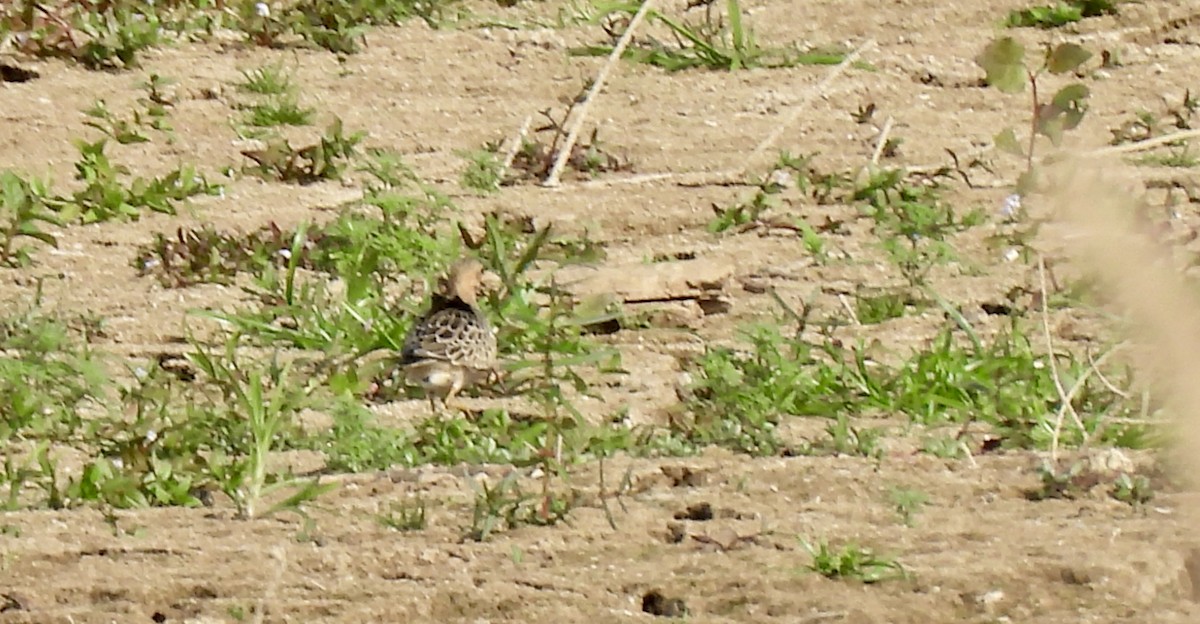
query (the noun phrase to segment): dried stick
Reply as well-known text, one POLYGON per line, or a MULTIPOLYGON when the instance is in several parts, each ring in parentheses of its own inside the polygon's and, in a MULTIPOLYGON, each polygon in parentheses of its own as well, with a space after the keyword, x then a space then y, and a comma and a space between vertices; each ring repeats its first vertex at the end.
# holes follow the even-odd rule
POLYGON ((543 184, 547 187, 556 187, 560 185, 560 178, 573 149, 588 113, 591 104, 595 97, 603 87, 612 69, 618 62, 631 40, 636 29, 655 3, 655 0, 645 0, 627 27, 581 103, 577 114, 573 120, 565 142, 560 148, 552 168, 543 184))
POLYGON ((516 136, 511 144, 507 148, 504 159, 499 170, 497 177, 497 181, 502 181, 507 174, 523 144, 532 121, 532 115, 526 117, 520 127, 516 136))
MULTIPOLYGON (((818 85, 796 104, 785 121, 776 125, 774 131, 767 137, 742 161, 746 163, 741 167, 711 172, 650 173, 609 180, 588 181, 581 184, 587 187, 604 187, 639 184, 671 179, 679 186, 693 187, 710 186, 750 186, 745 181, 747 174, 755 165, 755 160, 766 150, 776 143, 783 134, 809 106, 814 99, 825 94, 831 84, 856 60, 876 44, 872 38, 861 45, 830 70, 818 85)), ((545 186, 555 186, 559 183, 553 170, 545 186)), ((626 31, 626 36, 630 33, 637 19, 637 15, 626 31)), ((565 152, 558 155, 560 163, 565 157, 565 152)), ((590 91, 581 110, 591 97, 590 91)), ((569 136, 567 146, 574 144, 569 136)), ((601 73, 601 78, 606 74, 607 67, 601 73)), ((572 135, 577 134, 577 129, 573 128, 572 135)), ((557 161, 554 169, 560 169, 557 161)))
POLYGON ((889 116, 886 120, 878 136, 874 151, 870 160, 870 167, 877 166, 890 134, 894 121, 893 117, 889 116))
POLYGON ((1141 151, 1176 141, 1200 137, 1200 129, 1192 129, 1160 136, 1132 143, 1102 148, 1087 152, 1086 156, 1100 156, 1120 154, 1141 151))
POLYGON ((757 161, 761 154, 776 143, 779 139, 798 119, 801 114, 808 110, 812 101, 824 94, 831 84, 844 73, 846 69, 864 53, 875 45, 875 39, 869 39, 845 57, 842 62, 832 68, 815 88, 809 91, 804 98, 794 105, 788 116, 783 122, 776 125, 774 130, 744 159, 744 165, 736 170, 738 178, 742 178, 757 165, 757 161))
POLYGON ((1041 295, 1041 305, 1043 333, 1046 342, 1047 356, 1053 381, 1061 402, 1057 415, 1051 443, 1051 463, 1057 463, 1057 455, 1061 432, 1066 413, 1070 413, 1082 433, 1086 435, 1086 430, 1081 420, 1072 405, 1073 396, 1082 381, 1088 375, 1082 375, 1080 380, 1076 382, 1076 386, 1069 395, 1064 388, 1059 374, 1049 326, 1048 299, 1046 284, 1046 274, 1044 258, 1039 257, 1038 263, 1041 295))
POLYGON ((840 303, 844 308, 848 314, 854 326, 860 326, 861 323, 853 307, 849 302, 845 295, 839 293, 838 298, 840 303))
POLYGON ((1097 377, 1106 388, 1115 394, 1125 399, 1129 399, 1132 394, 1118 388, 1107 379, 1103 373, 1099 370, 1099 366, 1103 363, 1105 359, 1114 352, 1124 347, 1127 343, 1123 342, 1114 346, 1113 348, 1101 355, 1100 359, 1093 359, 1089 351, 1087 355, 1091 368, 1094 370, 1097 377))

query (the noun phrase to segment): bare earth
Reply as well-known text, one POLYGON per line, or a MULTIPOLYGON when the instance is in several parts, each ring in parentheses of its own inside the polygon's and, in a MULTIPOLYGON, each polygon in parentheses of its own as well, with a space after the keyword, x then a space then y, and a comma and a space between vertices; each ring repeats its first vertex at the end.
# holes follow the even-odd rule
MULTIPOLYGON (((882 463, 851 457, 753 459, 717 450, 690 459, 616 459, 604 467, 610 487, 628 472, 632 489, 612 505, 616 531, 596 501, 597 465, 580 467, 571 479, 594 500, 573 512, 567 525, 519 528, 478 544, 461 538, 471 513, 472 490, 460 471, 433 468, 394 475, 352 475, 319 502, 307 540, 293 517, 237 521, 228 506, 119 512, 119 524, 136 534, 117 537, 96 509, 8 512, 0 521, 14 530, 0 536, 0 622, 196 622, 234 622, 231 612, 263 609, 267 622, 650 622, 641 604, 649 591, 682 600, 696 622, 1200 622, 1200 555, 1187 512, 1190 494, 1166 488, 1143 510, 1104 497, 1029 502, 1023 490, 1037 485, 1035 453, 999 453, 953 462, 918 453, 898 424, 882 463), (801 569, 810 561, 799 537, 863 543, 904 563, 912 579, 872 585, 826 579, 801 569), (429 529, 401 534, 378 524, 376 513, 419 493, 430 503, 429 529), (893 487, 920 489, 931 497, 911 528, 900 522, 886 494, 893 487), (711 521, 677 520, 675 515, 700 502, 715 508, 711 521), (691 485, 671 478, 683 468, 704 475, 691 485)), ((708 235, 712 204, 728 205, 751 191, 746 188, 653 183, 512 187, 482 198, 459 188, 462 152, 514 134, 525 117, 573 97, 604 60, 567 57, 566 46, 600 41, 597 27, 432 30, 416 19, 403 27, 372 30, 365 51, 341 61, 324 51, 270 51, 231 42, 164 47, 147 53, 143 69, 124 73, 89 72, 61 62, 19 60, 42 76, 26 83, 0 83, 0 165, 71 184, 72 138, 93 135, 80 112, 101 97, 115 110, 127 110, 147 73, 176 79, 179 99, 171 115, 178 140, 112 148, 112 156, 143 175, 192 161, 211 174, 242 161, 228 118, 238 71, 278 60, 293 68, 305 103, 370 133, 367 143, 404 154, 419 173, 453 195, 470 224, 497 209, 605 242, 608 267, 641 266, 645 258, 686 253, 723 272, 729 312, 695 318, 696 336, 713 343, 732 340, 736 328, 775 309, 762 285, 795 302, 821 288, 817 301, 827 310, 838 310, 836 292, 888 278, 875 262, 815 264, 792 232, 708 235)), ((807 106, 770 151, 819 152, 817 163, 828 172, 868 162, 884 119, 892 117, 900 151, 882 164, 919 166, 948 163, 947 148, 966 158, 1006 125, 1025 123, 1025 100, 978 86, 982 73, 973 62, 1015 0, 745 2, 760 42, 858 46, 871 38, 878 44, 863 56, 876 70, 850 69, 807 106), (850 113, 872 102, 878 108, 871 123, 857 124, 850 113)), ((210 222, 229 229, 324 218, 360 191, 333 182, 306 187, 265 183, 246 176, 174 217, 66 228, 57 250, 40 250, 31 269, 0 271, 0 293, 6 301, 28 301, 35 277, 42 277, 48 309, 100 316, 108 331, 95 347, 135 359, 178 344, 188 308, 231 306, 240 300, 236 287, 205 286, 168 290, 130 266, 136 246, 184 224, 210 222)), ((827 67, 667 74, 652 67, 621 63, 589 115, 602 140, 640 173, 717 171, 739 166, 831 70, 827 67)), ((1193 0, 1167 0, 1127 6, 1120 18, 1092 18, 1070 32, 1017 31, 1028 45, 1059 36, 1122 52, 1123 65, 1087 82, 1094 93, 1089 116, 1070 140, 1092 148, 1108 142, 1110 128, 1200 88, 1200 9, 1193 0)), ((675 400, 676 355, 701 343, 683 333, 626 332, 612 336, 633 375, 616 381, 589 413, 606 414, 627 403, 635 420, 654 423, 675 400)), ((1030 284, 1035 271, 1022 261, 1006 263, 982 242, 996 226, 988 223, 955 241, 983 270, 944 269, 932 280, 939 294, 966 307, 1000 299, 1013 286, 1030 284)), ((952 184, 949 201, 995 214, 1020 169, 1014 158, 994 156, 995 175, 975 169, 977 189, 952 184)), ((900 351, 931 338, 946 320, 936 310, 844 334, 869 335, 900 351)), ((562 2, 524 3, 512 10, 476 1, 474 12, 513 22, 552 18, 562 2)), ((851 256, 874 245, 864 224, 830 240, 851 256)), ((1053 317, 1055 331, 1094 332, 1094 318, 1053 317)), ((829 207, 798 207, 815 220, 829 207)), ((1041 247, 1058 249, 1051 226, 1041 247)))

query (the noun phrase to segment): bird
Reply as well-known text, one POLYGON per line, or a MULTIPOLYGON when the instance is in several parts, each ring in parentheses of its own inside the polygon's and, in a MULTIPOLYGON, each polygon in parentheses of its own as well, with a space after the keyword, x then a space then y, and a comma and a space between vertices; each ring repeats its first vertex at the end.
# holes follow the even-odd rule
POLYGON ((436 399, 447 409, 452 407, 451 402, 462 389, 495 375, 497 348, 495 335, 486 317, 477 307, 477 291, 482 281, 483 265, 475 259, 463 258, 453 264, 434 295, 429 309, 411 328, 402 346, 400 365, 408 383, 424 388, 432 410, 437 411, 436 399))

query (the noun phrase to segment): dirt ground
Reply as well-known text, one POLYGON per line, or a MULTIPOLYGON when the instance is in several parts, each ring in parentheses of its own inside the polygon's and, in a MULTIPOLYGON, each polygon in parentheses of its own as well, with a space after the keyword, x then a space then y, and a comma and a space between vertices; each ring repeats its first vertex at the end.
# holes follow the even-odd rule
MULTIPOLYGON (((616 531, 597 504, 582 506, 565 525, 519 528, 478 544, 461 540, 473 493, 461 471, 431 468, 387 475, 352 475, 313 510, 314 529, 289 518, 239 522, 226 507, 121 511, 119 538, 95 509, 13 512, 1 520, 13 530, 0 536, 0 622, 225 622, 262 608, 267 622, 649 622, 642 600, 651 591, 682 600, 696 622, 1200 622, 1200 549, 1186 511, 1195 496, 1167 488, 1140 510, 1103 496, 1034 502, 1025 499, 1039 455, 1026 452, 987 454, 967 463, 917 454, 901 438, 880 463, 853 457, 753 459, 716 450, 688 459, 615 459, 605 469, 610 481, 628 473, 633 490, 612 504, 616 531), (903 562, 913 578, 874 585, 832 580, 801 570, 810 559, 798 538, 862 542, 903 562), (430 502, 429 529, 402 534, 379 525, 375 514, 418 493, 430 502), (899 521, 886 493, 894 486, 921 489, 930 500, 911 528, 899 521), (714 507, 712 520, 677 520, 676 515, 701 502, 714 507), (685 484, 672 477, 683 469, 703 475, 685 484)), ((91 72, 56 61, 18 60, 42 76, 26 83, 0 83, 0 166, 71 182, 72 139, 88 134, 81 111, 101 97, 121 111, 139 94, 135 84, 151 72, 177 80, 178 101, 171 115, 178 141, 114 147, 111 155, 141 174, 159 173, 184 160, 212 172, 243 160, 228 117, 240 70, 279 60, 293 68, 305 103, 370 133, 367 143, 403 153, 422 177, 439 182, 475 224, 490 210, 522 215, 604 242, 608 267, 638 266, 648 257, 684 253, 727 270, 728 312, 699 318, 694 334, 621 332, 612 337, 633 374, 605 391, 603 409, 628 404, 636 418, 651 421, 672 401, 677 352, 732 339, 736 327, 773 309, 765 284, 794 302, 820 289, 818 300, 831 308, 858 283, 878 283, 886 269, 866 262, 817 266, 792 234, 752 232, 717 238, 706 231, 714 203, 727 205, 750 191, 744 187, 678 185, 670 180, 638 184, 515 186, 484 197, 460 189, 461 152, 514 134, 524 117, 573 97, 604 60, 568 57, 566 46, 599 42, 596 27, 431 29, 415 19, 403 27, 371 30, 364 52, 341 59, 322 51, 270 51, 231 42, 167 46, 148 52, 142 70, 124 73, 91 72)), ((802 110, 774 148, 811 153, 826 171, 861 166, 870 159, 883 120, 892 116, 900 151, 883 164, 918 166, 948 163, 947 148, 963 156, 978 152, 1001 127, 1023 121, 1024 100, 981 87, 975 56, 994 35, 1004 14, 1024 2, 815 0, 800 2, 745 1, 759 41, 855 47, 872 38, 877 45, 862 56, 876 71, 851 69, 802 110), (873 122, 858 124, 850 113, 873 102, 873 122)), ((35 278, 42 278, 46 307, 101 317, 107 330, 95 347, 132 359, 170 347, 183 336, 186 309, 234 305, 238 289, 211 285, 166 290, 130 266, 135 249, 158 233, 203 221, 235 229, 324 217, 361 190, 334 183, 291 187, 244 177, 178 215, 65 229, 58 249, 38 251, 33 268, 0 271, 0 296, 9 301, 29 300, 35 278)), ((739 166, 830 71, 828 67, 671 74, 623 62, 589 113, 602 141, 642 173, 715 171, 739 166)), ((1090 113, 1071 141, 1093 148, 1109 142, 1109 129, 1200 89, 1200 6, 1191 0, 1129 4, 1120 17, 1091 18, 1072 30, 1016 32, 1028 43, 1062 38, 1120 52, 1123 64, 1087 81, 1093 92, 1090 113)), ((1030 265, 1005 262, 983 242, 993 225, 981 226, 958 242, 984 269, 939 273, 933 285, 945 298, 967 306, 995 300, 1030 279, 1030 265)), ((948 201, 996 212, 1020 169, 1016 159, 994 156, 994 174, 975 170, 977 189, 953 184, 948 201)), ((944 321, 940 310, 871 327, 869 334, 900 350, 931 338, 944 321)), ((469 4, 476 13, 515 23, 550 19, 564 3, 550 0, 504 9, 488 1, 469 4)), ((849 253, 872 243, 858 226, 833 244, 849 253)), ((597 465, 573 475, 582 491, 596 494, 597 465)), ((1056 317, 1055 328, 1095 320, 1056 317)), ((1052 225, 1042 246, 1056 249, 1052 225)))

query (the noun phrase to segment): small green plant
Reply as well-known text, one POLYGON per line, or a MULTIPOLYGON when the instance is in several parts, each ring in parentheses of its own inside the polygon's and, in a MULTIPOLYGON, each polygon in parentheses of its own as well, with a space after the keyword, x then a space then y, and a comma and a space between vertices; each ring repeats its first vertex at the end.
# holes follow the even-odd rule
POLYGON ((795 157, 785 152, 781 155, 776 165, 757 185, 757 190, 752 198, 725 208, 714 205, 715 218, 708 225, 709 232, 720 233, 730 230, 741 231, 757 226, 774 227, 794 227, 804 233, 819 237, 809 226, 806 231, 783 221, 771 221, 764 219, 764 213, 779 209, 784 202, 783 192, 795 186, 801 192, 806 192, 810 184, 811 167, 810 162, 815 155, 795 157))
POLYGON ((813 450, 839 455, 858 456, 879 460, 884 452, 880 445, 886 430, 879 428, 865 428, 852 426, 845 414, 838 414, 833 422, 826 426, 827 439, 821 440, 813 444, 813 450))
POLYGON ((467 531, 467 538, 476 541, 485 541, 497 530, 512 529, 525 525, 551 525, 564 520, 571 509, 572 503, 569 499, 554 497, 542 500, 541 504, 534 503, 540 498, 523 492, 518 482, 518 473, 514 471, 509 473, 492 487, 485 481, 470 480, 475 496, 471 525, 467 531))
POLYGON ((1015 9, 1009 12, 1005 21, 1006 27, 1035 27, 1047 29, 1054 28, 1079 21, 1084 18, 1118 14, 1117 6, 1121 0, 1066 0, 1050 5, 1043 5, 1022 9, 1015 9))
POLYGON ((426 504, 423 498, 418 497, 412 501, 407 500, 401 503, 392 503, 386 513, 380 514, 378 518, 381 525, 397 531, 404 532, 424 530, 427 526, 426 504))
POLYGON ((1149 478, 1142 475, 1130 475, 1126 473, 1121 473, 1114 482, 1109 494, 1115 499, 1134 507, 1138 507, 1151 501, 1154 496, 1153 486, 1149 478))
POLYGON ((831 579, 855 580, 869 584, 890 580, 907 578, 908 574, 902 565, 895 560, 877 555, 870 549, 860 547, 854 544, 848 544, 840 548, 831 547, 826 541, 819 541, 815 546, 806 540, 800 539, 801 544, 813 560, 804 568, 831 579))
POLYGON ((48 3, 14 2, 0 8, 0 32, 18 33, 19 50, 41 57, 70 58, 91 69, 125 69, 136 67, 139 52, 159 43, 164 27, 154 3, 141 0, 125 0, 96 6, 80 2, 48 3))
MULTIPOLYGON (((156 232, 153 242, 139 246, 132 263, 141 276, 154 275, 164 287, 179 288, 201 283, 230 283, 237 273, 261 273, 271 266, 287 266, 295 231, 284 231, 273 222, 249 233, 219 231, 209 223, 197 228, 178 228, 174 236, 156 232)), ((303 256, 300 266, 311 269, 310 252, 324 241, 320 231, 314 229, 307 232, 307 237, 301 248, 303 256)))
POLYGON ((809 368, 813 363, 810 347, 801 341, 785 339, 776 327, 762 326, 748 329, 743 336, 750 341, 753 351, 748 354, 726 348, 711 349, 695 363, 695 381, 689 390, 690 398, 687 404, 691 419, 677 421, 674 426, 679 434, 699 445, 712 444, 728 447, 751 455, 774 455, 787 449, 776 433, 781 414, 808 414, 810 397, 822 394, 818 389, 820 382, 809 368))
POLYGON ((889 500, 902 522, 909 527, 915 526, 917 514, 921 511, 928 501, 928 495, 922 490, 893 487, 889 489, 889 500))
POLYGON ((316 110, 300 106, 295 95, 284 95, 271 97, 262 102, 249 105, 246 112, 245 123, 258 128, 268 128, 278 126, 305 126, 311 123, 316 110))
POLYGON ((886 289, 875 291, 861 289, 854 294, 855 308, 855 316, 861 324, 873 325, 904 316, 909 305, 915 303, 910 294, 893 289, 886 289))
POLYGON ((1200 165, 1200 157, 1193 153, 1188 145, 1184 145, 1181 147, 1175 148, 1166 154, 1147 154, 1136 161, 1140 164, 1179 168, 1194 168, 1200 165))
POLYGON ((11 267, 26 266, 31 260, 31 247, 21 244, 20 239, 28 239, 52 246, 57 246, 57 238, 41 228, 44 224, 61 225, 61 221, 49 205, 50 197, 46 183, 38 180, 27 180, 10 171, 0 171, 0 264, 11 267))
MULTIPOLYGON (((1181 102, 1177 105, 1167 104, 1164 114, 1143 110, 1135 112, 1133 118, 1110 130, 1113 136, 1111 143, 1115 145, 1144 141, 1174 130, 1186 131, 1192 129, 1197 121, 1197 113, 1200 109, 1200 100, 1187 89, 1184 94, 1181 102)), ((1187 143, 1175 142, 1166 145, 1186 150, 1187 143)))
POLYGON ((305 515, 302 507, 337 485, 279 476, 268 472, 268 457, 295 426, 295 416, 309 401, 307 388, 294 380, 291 366, 272 360, 260 368, 248 368, 238 361, 236 353, 239 336, 233 335, 228 339, 224 353, 213 353, 199 347, 188 356, 206 380, 220 391, 223 400, 212 406, 210 425, 216 425, 212 435, 214 449, 205 460, 205 472, 235 504, 239 517, 250 519, 287 511, 305 515), (263 510, 266 497, 280 492, 286 495, 263 510))
MULTIPOLYGON (((730 71, 756 67, 771 68, 792 67, 797 65, 838 64, 846 57, 842 51, 817 49, 807 50, 785 47, 765 47, 758 44, 751 29, 744 23, 745 17, 738 0, 727 0, 724 17, 713 13, 713 2, 702 2, 705 8, 705 16, 702 22, 679 21, 655 10, 649 12, 647 19, 663 24, 676 41, 676 46, 669 46, 654 40, 635 40, 625 51, 622 57, 635 62, 649 64, 671 71, 699 68, 730 71)), ((638 3, 618 4, 607 6, 591 18, 593 22, 604 24, 607 34, 614 40, 620 36, 610 25, 628 20, 640 8, 638 3), (624 20, 613 20, 614 15, 624 16, 624 20)), ((606 56, 612 53, 613 45, 574 47, 569 53, 580 56, 606 56)))
POLYGON ((863 185, 853 191, 853 200, 861 202, 861 213, 874 221, 874 233, 880 237, 882 248, 903 276, 910 290, 907 296, 911 300, 915 291, 925 285, 928 274, 934 267, 954 259, 956 255, 947 238, 952 234, 982 223, 983 213, 977 210, 960 217, 949 203, 942 200, 935 185, 911 183, 902 170, 884 170, 873 174, 863 185))
POLYGON ((141 131, 146 128, 166 132, 172 131, 168 116, 168 107, 172 105, 170 97, 164 91, 173 81, 156 74, 151 74, 141 86, 147 90, 146 96, 137 99, 142 108, 134 109, 131 118, 124 118, 109 110, 104 100, 97 100, 93 107, 84 111, 87 118, 85 124, 98 130, 108 137, 122 144, 130 144, 147 142, 151 139, 141 131))
MULTIPOLYGON (((543 180, 551 170, 558 154, 559 146, 567 137, 563 124, 552 116, 549 111, 542 111, 548 122, 534 131, 534 138, 524 140, 514 156, 511 167, 498 184, 504 185, 543 180), (548 144, 536 135, 545 132, 553 133, 548 144)), ((594 128, 587 139, 581 139, 574 144, 566 163, 566 170, 590 178, 602 173, 633 170, 628 160, 611 153, 598 138, 598 128, 594 128)), ((562 119, 568 118, 574 106, 579 102, 575 99, 562 119)))
POLYGON ((254 69, 241 71, 243 79, 237 86, 240 90, 257 95, 273 96, 286 95, 295 91, 295 86, 290 73, 284 70, 282 63, 262 65, 254 69))
POLYGON ((65 220, 78 220, 84 224, 119 219, 138 219, 144 209, 174 215, 179 201, 201 194, 215 195, 221 192, 221 186, 212 184, 192 166, 184 165, 162 177, 135 177, 126 184, 122 179, 130 174, 127 167, 111 162, 105 152, 107 139, 94 142, 78 141, 76 145, 81 157, 75 164, 76 178, 86 185, 68 198, 57 198, 53 201, 65 220))
POLYGON ((422 18, 432 27, 436 27, 444 17, 445 0, 300 0, 284 10, 273 12, 268 4, 254 0, 240 0, 237 27, 254 43, 262 46, 283 47, 298 38, 310 44, 338 54, 353 54, 360 50, 368 27, 374 25, 396 25, 412 17, 422 18))
POLYGON ((285 182, 308 184, 323 180, 339 179, 353 160, 358 157, 358 146, 367 134, 361 131, 345 136, 340 118, 335 120, 328 128, 317 144, 298 148, 291 146, 287 140, 282 138, 272 138, 262 150, 246 151, 242 154, 256 163, 247 169, 264 177, 285 182))
POLYGON ((497 153, 496 146, 487 144, 484 148, 466 153, 467 164, 461 175, 461 183, 464 187, 485 194, 497 191, 500 187, 502 173, 501 169, 502 163, 497 153))
POLYGON ((1074 462, 1065 468, 1060 468, 1050 461, 1046 461, 1039 465, 1036 471, 1040 479, 1040 487, 1026 491, 1026 496, 1029 500, 1038 501, 1050 499, 1074 499, 1080 497, 1100 482, 1100 477, 1092 471, 1087 470, 1083 462, 1074 462))
POLYGON ((1027 145, 1022 147, 1013 128, 1006 128, 994 138, 997 149, 1026 158, 1026 174, 1024 182, 1019 184, 1019 191, 1027 189, 1032 182, 1036 137, 1043 134, 1057 147, 1060 143, 1064 133, 1078 126, 1085 116, 1090 90, 1079 81, 1060 87, 1047 104, 1039 93, 1039 80, 1044 74, 1061 75, 1076 72, 1093 54, 1078 44, 1064 43, 1046 48, 1039 65, 1031 70, 1025 63, 1025 47, 1011 36, 993 40, 976 59, 976 63, 985 70, 987 83, 1003 93, 1016 94, 1030 87, 1031 115, 1027 145))

